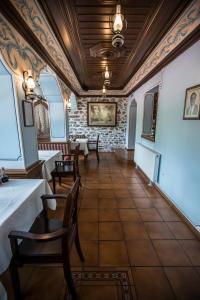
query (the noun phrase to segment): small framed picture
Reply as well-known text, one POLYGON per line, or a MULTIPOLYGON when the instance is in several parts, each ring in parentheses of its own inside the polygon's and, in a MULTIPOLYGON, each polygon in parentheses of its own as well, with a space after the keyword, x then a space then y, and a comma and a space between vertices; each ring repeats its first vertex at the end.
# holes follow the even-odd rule
POLYGON ((185 102, 183 119, 186 120, 199 120, 200 118, 200 85, 197 85, 186 89, 185 102))
POLYGON ((22 100, 22 108, 23 112, 24 126, 27 127, 33 127, 34 125, 33 107, 32 101, 22 100))

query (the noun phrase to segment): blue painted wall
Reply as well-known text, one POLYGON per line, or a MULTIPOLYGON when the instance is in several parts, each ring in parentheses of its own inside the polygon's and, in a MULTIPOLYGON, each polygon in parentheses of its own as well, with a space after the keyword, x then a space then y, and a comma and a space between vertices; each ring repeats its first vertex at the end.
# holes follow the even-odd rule
POLYGON ((200 84, 200 40, 167 66, 159 73, 137 90, 130 98, 135 97, 137 104, 137 117, 136 142, 139 142, 161 153, 162 157, 160 169, 159 187, 174 203, 194 225, 200 225, 200 120, 183 120, 183 114, 186 88, 200 84), (156 142, 154 143, 141 138, 142 129, 144 94, 155 85, 160 84, 157 123, 156 142))
POLYGON ((16 107, 15 103, 15 99, 13 85, 13 81, 11 75, 1 61, 0 62, 0 120, 0 139, 1 143, 0 148, 0 166, 10 167, 10 164, 14 166, 20 167, 21 163, 19 160, 22 160, 22 155, 20 143, 20 130, 18 125, 16 107))

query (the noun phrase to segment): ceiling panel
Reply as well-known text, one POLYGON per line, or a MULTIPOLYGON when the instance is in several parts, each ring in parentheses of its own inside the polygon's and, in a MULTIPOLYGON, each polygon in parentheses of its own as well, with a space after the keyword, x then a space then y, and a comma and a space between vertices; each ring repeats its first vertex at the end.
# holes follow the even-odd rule
POLYGON ((103 79, 101 74, 105 69, 106 64, 113 73, 110 89, 122 89, 131 77, 135 73, 146 57, 160 40, 169 27, 190 1, 184 0, 121 0, 122 10, 127 20, 128 25, 125 34, 125 42, 123 51, 119 52, 121 57, 109 56, 106 61, 104 57, 91 57, 91 48, 98 46, 111 54, 115 52, 112 46, 112 33, 109 26, 109 19, 115 11, 116 1, 110 0, 56 0, 39 0, 40 5, 45 13, 52 28, 59 41, 77 76, 83 89, 101 89, 103 84, 103 79))

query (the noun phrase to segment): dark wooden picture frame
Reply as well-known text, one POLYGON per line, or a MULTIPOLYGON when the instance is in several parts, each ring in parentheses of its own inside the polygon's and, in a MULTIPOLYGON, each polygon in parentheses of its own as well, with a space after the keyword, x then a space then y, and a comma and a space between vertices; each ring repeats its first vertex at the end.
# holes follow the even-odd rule
POLYGON ((24 100, 22 100, 22 109, 23 113, 24 125, 26 127, 33 127, 34 125, 34 118, 33 109, 33 105, 32 101, 24 100))
POLYGON ((88 126, 101 127, 115 127, 117 122, 117 104, 116 102, 100 101, 102 102, 97 101, 99 102, 88 102, 87 105, 87 124, 88 126))
POLYGON ((183 120, 199 120, 200 118, 200 85, 196 85, 186 89, 185 98, 184 109, 183 116, 183 120))

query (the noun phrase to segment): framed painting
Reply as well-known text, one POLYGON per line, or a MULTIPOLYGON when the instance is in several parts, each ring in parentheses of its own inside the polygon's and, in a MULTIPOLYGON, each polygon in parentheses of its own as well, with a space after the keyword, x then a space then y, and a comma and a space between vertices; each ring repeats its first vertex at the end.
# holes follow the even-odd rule
POLYGON ((115 102, 88 102, 87 110, 87 114, 88 126, 110 127, 114 127, 116 126, 117 108, 117 103, 115 102))
POLYGON ((22 108, 23 112, 24 126, 27 127, 33 127, 34 125, 34 120, 33 109, 33 105, 32 101, 22 100, 22 108))
POLYGON ((183 119, 186 120, 199 120, 200 118, 200 85, 197 85, 186 89, 185 101, 183 119))

